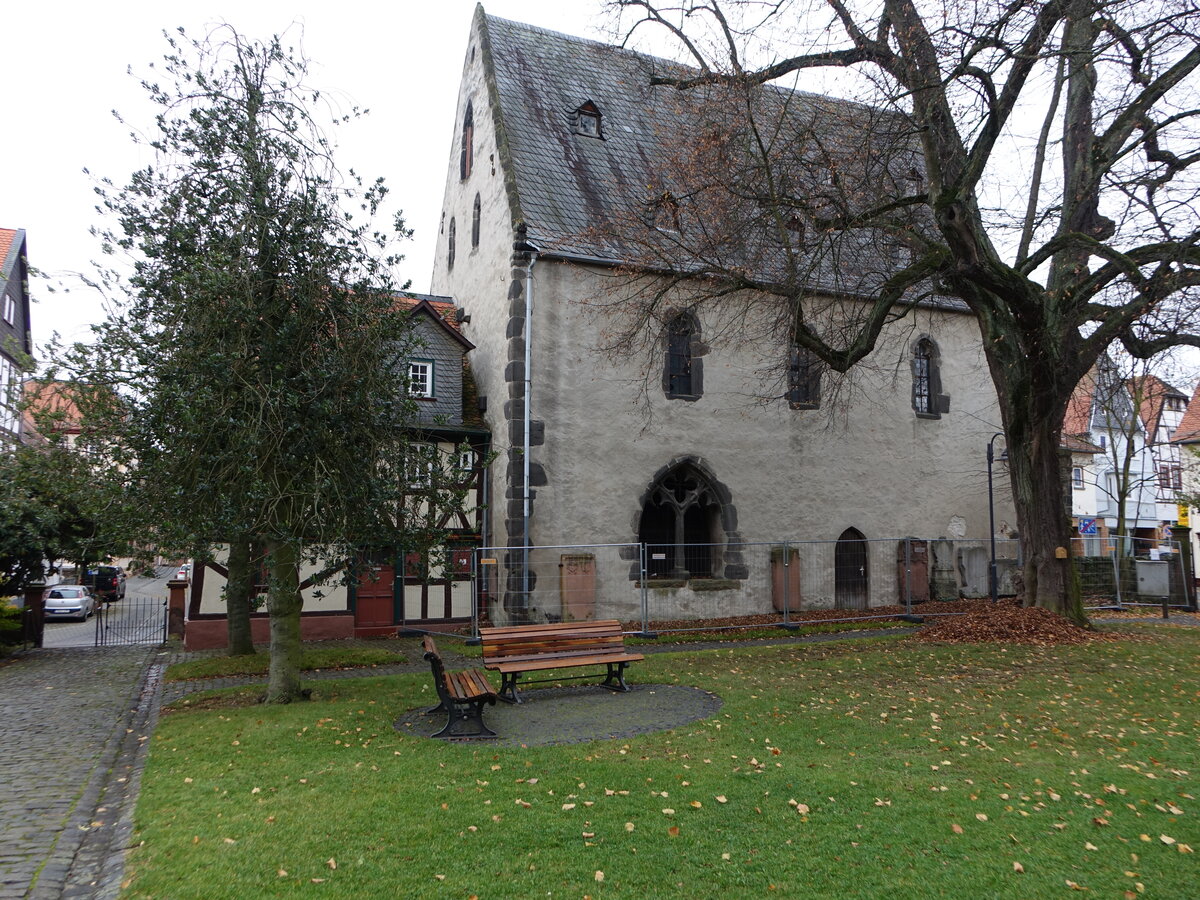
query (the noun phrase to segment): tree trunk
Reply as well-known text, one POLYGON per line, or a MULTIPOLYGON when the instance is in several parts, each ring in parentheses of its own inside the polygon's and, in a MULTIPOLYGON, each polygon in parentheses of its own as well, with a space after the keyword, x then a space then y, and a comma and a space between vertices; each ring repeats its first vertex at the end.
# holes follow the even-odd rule
POLYGON ((231 543, 228 561, 228 576, 226 589, 228 650, 230 656, 254 655, 255 651, 252 638, 251 625, 252 598, 256 581, 250 541, 249 537, 239 536, 231 543))
MULTIPOLYGON (((1045 334, 1036 316, 1017 331, 1018 341, 1001 331, 990 317, 980 315, 980 326, 987 358, 1000 404, 1007 446, 1009 471, 1023 557, 1022 605, 1044 607, 1081 624, 1086 624, 1079 584, 1071 554, 1071 525, 1068 494, 1069 472, 1060 448, 1065 413, 1078 380, 1076 368, 1081 362, 1054 353, 1043 339, 1045 334)), ((1030 304, 1044 312, 1047 304, 1030 304)))
POLYGON ((270 540, 267 546, 271 571, 268 609, 270 620, 270 662, 268 688, 263 700, 267 703, 287 703, 304 698, 300 681, 302 646, 301 639, 301 619, 302 601, 299 588, 299 552, 295 544, 284 541, 270 540))

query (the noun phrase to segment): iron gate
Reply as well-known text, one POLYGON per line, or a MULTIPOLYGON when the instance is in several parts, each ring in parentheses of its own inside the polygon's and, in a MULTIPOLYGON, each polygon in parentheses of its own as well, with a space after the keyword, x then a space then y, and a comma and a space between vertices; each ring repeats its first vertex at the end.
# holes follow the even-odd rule
POLYGON ((95 646, 109 646, 150 643, 156 644, 165 642, 167 635, 167 598, 128 595, 123 599, 110 603, 104 603, 95 616, 95 646))

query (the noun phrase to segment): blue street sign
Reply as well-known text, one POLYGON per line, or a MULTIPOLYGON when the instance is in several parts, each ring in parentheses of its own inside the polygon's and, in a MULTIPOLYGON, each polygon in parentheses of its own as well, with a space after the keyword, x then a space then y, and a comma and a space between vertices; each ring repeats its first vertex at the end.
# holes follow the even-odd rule
POLYGON ((1097 520, 1094 518, 1080 518, 1078 528, 1080 535, 1095 535, 1098 533, 1097 528, 1097 520))

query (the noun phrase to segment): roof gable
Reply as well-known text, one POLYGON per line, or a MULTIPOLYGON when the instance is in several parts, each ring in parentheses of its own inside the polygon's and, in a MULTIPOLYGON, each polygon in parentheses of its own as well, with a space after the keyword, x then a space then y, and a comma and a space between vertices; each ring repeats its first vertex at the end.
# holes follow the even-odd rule
POLYGON ((1179 425, 1171 437, 1171 441, 1175 443, 1200 443, 1200 384, 1198 384, 1186 409, 1179 425))

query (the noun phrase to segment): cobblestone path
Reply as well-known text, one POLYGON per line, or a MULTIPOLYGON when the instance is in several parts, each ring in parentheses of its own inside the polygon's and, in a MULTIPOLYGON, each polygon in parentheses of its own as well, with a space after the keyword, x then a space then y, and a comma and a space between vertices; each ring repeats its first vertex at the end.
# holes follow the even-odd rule
POLYGON ((92 897, 115 893, 116 884, 104 885, 105 871, 122 830, 121 816, 132 810, 125 798, 136 786, 136 773, 122 763, 136 755, 137 740, 146 738, 147 704, 143 694, 147 670, 159 648, 146 646, 36 650, 0 665, 0 841, 0 898, 92 897))

